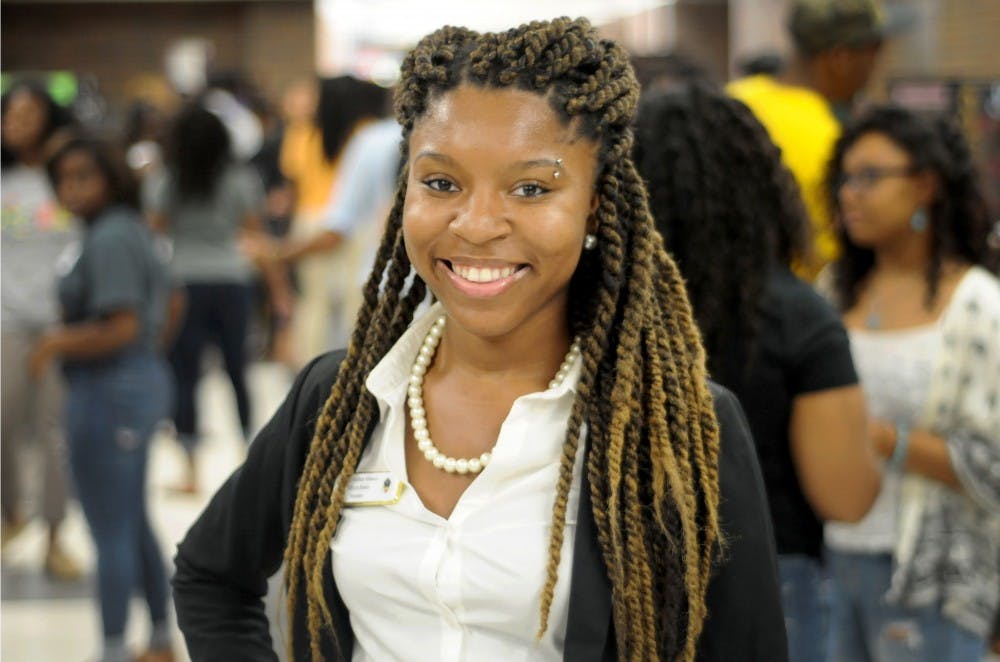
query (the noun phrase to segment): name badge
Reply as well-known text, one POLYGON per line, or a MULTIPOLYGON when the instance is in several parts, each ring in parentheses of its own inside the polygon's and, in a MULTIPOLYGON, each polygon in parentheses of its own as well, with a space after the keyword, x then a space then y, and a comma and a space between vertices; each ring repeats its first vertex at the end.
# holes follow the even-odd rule
POLYGON ((398 503, 405 488, 405 483, 401 480, 392 476, 391 472, 369 472, 365 473, 357 473, 353 475, 346 489, 344 506, 373 506, 392 505, 398 503))

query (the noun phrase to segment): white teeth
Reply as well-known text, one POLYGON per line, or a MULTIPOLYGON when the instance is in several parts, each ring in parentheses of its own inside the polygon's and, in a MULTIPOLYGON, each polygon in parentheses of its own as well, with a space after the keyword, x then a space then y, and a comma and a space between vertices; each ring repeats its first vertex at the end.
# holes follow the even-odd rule
POLYGON ((453 271, 463 279, 471 282, 482 283, 494 282, 513 275, 516 271, 516 267, 492 268, 464 267, 466 266, 453 265, 453 271))

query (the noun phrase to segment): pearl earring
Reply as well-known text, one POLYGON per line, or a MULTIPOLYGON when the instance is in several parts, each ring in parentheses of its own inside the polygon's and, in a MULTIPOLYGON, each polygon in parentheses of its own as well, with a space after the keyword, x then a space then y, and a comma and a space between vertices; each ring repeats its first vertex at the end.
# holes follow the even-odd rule
POLYGON ((596 247, 598 242, 597 237, 593 234, 587 234, 585 236, 583 246, 585 250, 592 250, 596 247))

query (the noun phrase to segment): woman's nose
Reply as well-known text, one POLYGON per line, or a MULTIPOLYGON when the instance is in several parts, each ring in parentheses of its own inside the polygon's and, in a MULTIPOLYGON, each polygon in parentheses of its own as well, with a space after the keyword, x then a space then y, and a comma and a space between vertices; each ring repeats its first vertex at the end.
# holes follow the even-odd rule
POLYGON ((450 230, 457 236, 473 244, 484 244, 507 235, 510 231, 510 223, 499 195, 484 192, 470 194, 466 201, 449 225, 450 230))

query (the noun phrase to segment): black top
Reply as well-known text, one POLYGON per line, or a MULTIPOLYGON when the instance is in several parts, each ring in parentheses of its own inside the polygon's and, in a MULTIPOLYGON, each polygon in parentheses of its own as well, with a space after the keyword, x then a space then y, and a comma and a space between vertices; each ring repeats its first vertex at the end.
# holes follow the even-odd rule
MULTIPOLYGON (((247 461, 228 479, 179 545, 173 582, 178 621, 193 660, 276 661, 262 600, 267 591, 267 579, 279 569, 292 517, 296 490, 318 415, 335 378, 343 352, 321 355, 301 372, 281 407, 250 447, 247 461)), ((725 551, 718 560, 708 593, 708 615, 699 645, 699 660, 718 662, 737 660, 780 662, 787 659, 785 632, 778 590, 772 532, 759 471, 745 419, 734 396, 712 384, 720 430, 720 518, 726 542, 725 551)), ((564 659, 578 662, 615 660, 609 581, 598 548, 588 487, 583 484, 576 528, 564 659)), ((326 594, 341 651, 349 658, 354 645, 348 615, 333 580, 330 561, 326 563, 326 594)), ((303 599, 291 620, 297 643, 296 658, 308 660, 303 599)), ((326 637, 323 643, 324 660, 337 660, 334 644, 326 637)))
POLYGON ((789 434, 789 424, 793 399, 800 395, 859 383, 850 352, 849 338, 836 310, 811 287, 783 267, 773 269, 767 280, 760 308, 759 326, 752 358, 746 363, 741 383, 726 384, 738 397, 746 412, 764 477, 779 554, 803 554, 819 558, 822 545, 822 523, 804 497, 793 462, 789 434))

